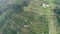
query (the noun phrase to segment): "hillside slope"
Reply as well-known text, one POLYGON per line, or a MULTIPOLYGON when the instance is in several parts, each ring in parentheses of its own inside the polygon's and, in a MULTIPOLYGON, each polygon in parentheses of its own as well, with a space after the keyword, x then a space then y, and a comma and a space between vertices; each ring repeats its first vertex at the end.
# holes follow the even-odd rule
POLYGON ((3 12, 0 16, 0 34, 57 34, 56 25, 57 21, 56 16, 53 10, 54 8, 54 0, 46 0, 47 3, 49 3, 50 7, 45 8, 41 5, 44 3, 44 0, 15 0, 17 1, 13 0, 14 1, 10 0, 9 3, 10 4, 3 4, 2 7, 3 12))

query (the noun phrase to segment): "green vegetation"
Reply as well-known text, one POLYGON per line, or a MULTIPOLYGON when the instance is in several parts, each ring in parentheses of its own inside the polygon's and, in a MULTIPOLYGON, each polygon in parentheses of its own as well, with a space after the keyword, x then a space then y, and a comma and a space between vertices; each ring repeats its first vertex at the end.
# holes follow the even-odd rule
MULTIPOLYGON (((1 7, 0 12, 2 9, 2 12, 0 14, 0 34, 60 34, 60 11, 59 13, 60 9, 60 7, 59 9, 60 5, 59 7, 60 3, 58 1, 60 0, 15 0, 11 1, 13 0, 10 1, 8 0, 8 2, 4 1, 6 2, 1 4, 3 5, 0 6, 1 7), (49 3, 49 7, 44 8, 43 6, 42 6, 44 2, 49 3), (28 25, 29 27, 24 26, 24 25, 28 25), (58 27, 57 28, 57 26, 58 26, 58 27)), ((1 2, 2 2, 2 1, 1 0, 1 2)))

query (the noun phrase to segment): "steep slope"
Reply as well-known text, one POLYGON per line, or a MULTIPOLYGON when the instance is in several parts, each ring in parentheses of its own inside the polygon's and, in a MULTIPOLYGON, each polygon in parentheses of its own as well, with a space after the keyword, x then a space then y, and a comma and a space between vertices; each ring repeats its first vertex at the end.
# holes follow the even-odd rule
MULTIPOLYGON (((55 14, 52 10, 54 8, 54 3, 53 3, 53 0, 46 0, 46 2, 48 2, 50 6, 50 7, 45 8, 42 5, 43 4, 44 0, 26 0, 27 1, 28 1, 26 5, 25 2, 22 2, 22 1, 25 1, 25 0, 17 0, 16 3, 13 4, 13 3, 11 4, 11 3, 8 6, 7 5, 3 7, 5 12, 4 11, 2 15, 0 15, 0 23, 3 23, 0 25, 0 34, 57 34, 57 31, 56 31, 56 23, 57 23, 56 16, 54 16, 55 14), (4 8, 5 7, 7 6, 7 8, 4 8), (8 9, 7 11, 6 9, 8 9), (28 25, 26 26, 26 25, 28 25), (28 26, 28 27, 27 27, 28 26)), ((14 0, 13 0, 14 1, 14 0)))
POLYGON ((56 0, 58 1, 54 0, 56 1, 54 2, 56 6, 56 8, 54 10, 55 13, 57 18, 58 22, 57 28, 58 34, 60 34, 60 0, 56 0))
MULTIPOLYGON (((41 15, 42 14, 42 15, 46 15, 46 19, 48 19, 49 34, 57 34, 57 31, 56 31, 56 24, 55 23, 57 23, 56 16, 54 16, 55 15, 54 12, 51 9, 55 8, 53 6, 54 6, 53 0, 47 0, 47 2, 49 2, 51 8, 44 8, 43 7, 42 8, 39 6, 40 4, 38 4, 35 2, 35 3, 34 2, 32 3, 31 1, 31 7, 30 8, 33 9, 31 10, 33 12, 37 13, 41 15), (37 5, 33 5, 33 3, 37 5), (32 10, 33 10, 33 11, 32 10), (35 11, 34 10, 35 10, 35 11), (42 13, 41 13, 42 12, 42 13)), ((39 2, 39 0, 37 0, 39 2)), ((31 0, 34 1, 34 0, 31 0)), ((29 11, 29 10, 28 10, 29 11)))

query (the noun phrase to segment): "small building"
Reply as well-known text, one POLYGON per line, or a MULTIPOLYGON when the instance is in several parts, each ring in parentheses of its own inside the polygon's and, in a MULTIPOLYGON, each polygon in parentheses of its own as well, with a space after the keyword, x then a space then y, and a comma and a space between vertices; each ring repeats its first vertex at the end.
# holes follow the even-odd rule
POLYGON ((49 7, 50 6, 49 3, 44 3, 41 5, 45 8, 49 7))
POLYGON ((24 27, 29 27, 31 25, 24 25, 24 27))

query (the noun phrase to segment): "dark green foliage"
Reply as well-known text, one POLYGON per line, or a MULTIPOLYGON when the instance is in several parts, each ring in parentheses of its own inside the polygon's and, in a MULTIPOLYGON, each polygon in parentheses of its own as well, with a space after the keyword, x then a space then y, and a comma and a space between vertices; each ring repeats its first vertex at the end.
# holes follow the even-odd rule
POLYGON ((29 4, 29 0, 25 1, 23 1, 22 6, 23 6, 27 7, 29 4))
POLYGON ((0 15, 3 13, 0 5, 0 15))
POLYGON ((56 19, 57 17, 58 23, 57 28, 58 34, 60 34, 60 0, 55 0, 54 4, 55 2, 56 5, 56 9, 55 7, 54 11, 56 15, 56 19))
POLYGON ((56 9, 55 7, 54 11, 58 20, 59 26, 60 24, 60 0, 55 0, 54 4, 55 2, 56 5, 56 9))
POLYGON ((17 17, 18 19, 14 18, 15 16, 17 16, 17 15, 13 15, 14 13, 22 12, 22 11, 25 11, 23 9, 24 6, 21 6, 20 4, 13 4, 14 3, 6 5, 4 8, 2 8, 3 11, 3 13, 1 13, 1 9, 0 10, 1 15, 0 15, 0 33, 2 30, 3 34, 17 34, 17 32, 21 32, 18 30, 18 25, 20 25, 19 23, 22 22, 22 24, 24 24, 24 22, 23 19, 21 19, 19 20, 19 18, 17 17), (16 22, 15 24, 12 24, 13 23, 12 21, 15 21, 16 22), (11 29, 11 25, 13 27, 13 29, 11 29), (15 25, 15 24, 18 24, 18 25, 15 25), (13 16, 11 17, 11 15, 13 16), (13 18, 13 20, 12 19, 13 18), (20 20, 22 20, 20 21, 20 20), (11 18, 11 19, 10 19, 11 18), (15 19, 15 20, 14 19, 15 19), (11 20, 11 21, 10 20, 11 20), (15 20, 16 20, 16 21, 15 20), (11 24, 10 24, 11 23, 11 24))

